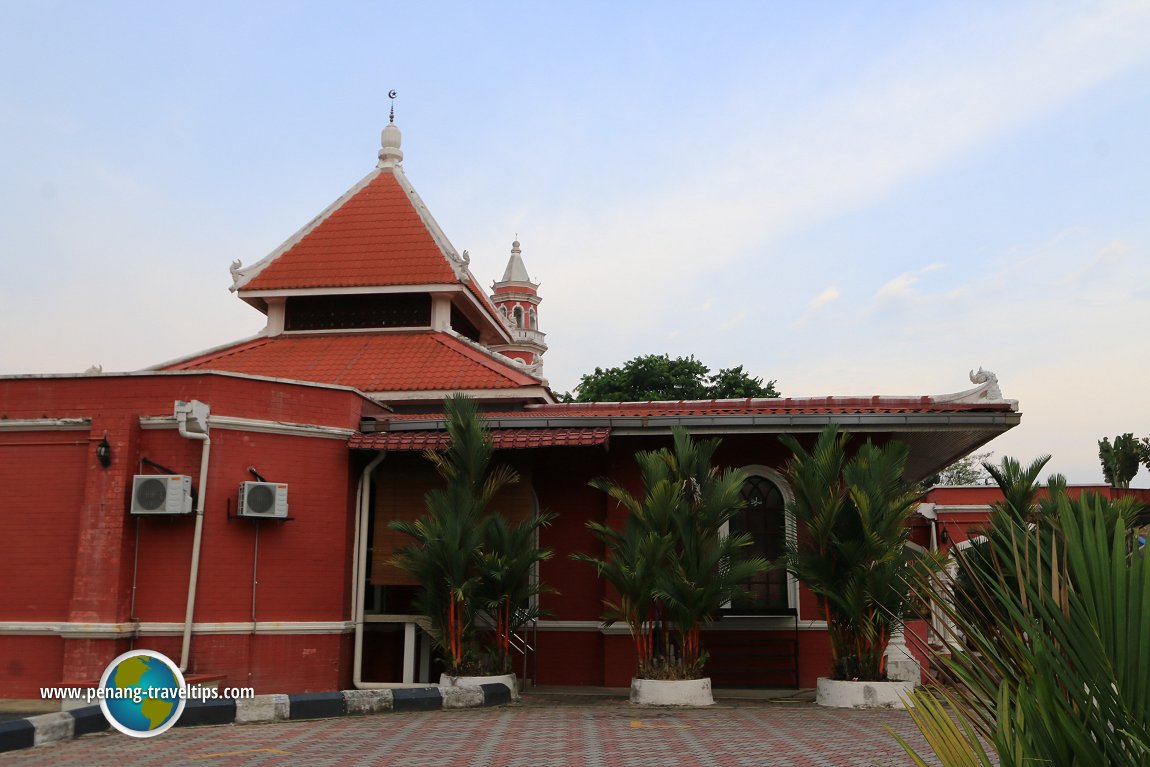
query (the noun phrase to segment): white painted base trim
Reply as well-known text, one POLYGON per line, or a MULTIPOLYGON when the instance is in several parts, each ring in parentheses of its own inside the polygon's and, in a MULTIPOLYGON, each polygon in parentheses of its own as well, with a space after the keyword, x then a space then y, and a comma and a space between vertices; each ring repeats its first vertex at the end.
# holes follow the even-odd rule
MULTIPOLYGON (((235 431, 346 440, 356 433, 354 429, 348 429, 326 426, 212 415, 208 420, 211 427, 235 431)), ((174 417, 154 417, 144 416, 139 418, 140 427, 145 430, 176 429, 178 425, 174 417)))
POLYGON ((909 681, 866 682, 862 681, 843 681, 820 677, 817 681, 816 701, 819 706, 842 708, 905 708, 904 699, 913 691, 915 684, 909 681))
POLYGON ((710 678, 690 680, 656 680, 633 678, 631 687, 630 700, 632 704, 663 706, 706 706, 714 704, 710 678))
POLYGON ((0 432, 78 431, 85 431, 90 429, 91 422, 89 418, 42 418, 38 419, 0 419, 0 432))
POLYGON ((518 688, 517 678, 514 674, 475 676, 451 676, 445 673, 440 678, 438 686, 442 688, 471 687, 477 687, 483 684, 503 684, 508 687, 512 700, 520 699, 518 688))

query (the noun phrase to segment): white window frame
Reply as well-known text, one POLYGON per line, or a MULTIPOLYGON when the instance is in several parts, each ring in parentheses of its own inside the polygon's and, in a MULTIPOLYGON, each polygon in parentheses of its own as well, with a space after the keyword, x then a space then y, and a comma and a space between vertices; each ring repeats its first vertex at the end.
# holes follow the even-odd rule
MULTIPOLYGON (((760 464, 754 464, 741 467, 748 477, 753 476, 759 476, 769 481, 777 487, 784 500, 784 512, 785 534, 787 540, 793 539, 796 533, 796 527, 791 507, 794 501, 794 493, 786 478, 776 469, 760 464)), ((799 619, 802 619, 799 597, 799 583, 790 572, 786 572, 788 609, 795 609, 799 619)), ((729 522, 725 522, 720 529, 720 535, 726 537, 729 533, 729 522)), ((731 603, 726 603, 723 607, 728 608, 731 603)))

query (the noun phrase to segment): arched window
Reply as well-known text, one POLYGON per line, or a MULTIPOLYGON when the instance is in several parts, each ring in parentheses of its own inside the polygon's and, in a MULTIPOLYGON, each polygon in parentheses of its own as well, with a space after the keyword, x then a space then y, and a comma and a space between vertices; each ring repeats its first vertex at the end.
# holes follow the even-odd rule
MULTIPOLYGON (((785 499, 778 485, 761 475, 751 474, 744 482, 741 493, 746 505, 730 521, 728 530, 731 535, 749 533, 753 544, 744 551, 747 556, 762 557, 773 563, 783 554, 786 540, 786 522, 785 499)), ((789 607, 788 582, 786 570, 776 569, 755 576, 745 587, 747 594, 736 598, 731 605, 732 609, 761 610, 785 609, 789 607)))
POLYGON ((507 319, 508 313, 506 307, 507 306, 500 306, 499 311, 501 315, 504 319, 507 319))
POLYGON ((529 321, 529 329, 537 329, 537 314, 535 309, 531 308, 528 313, 529 321))
POLYGON ((523 328, 523 311, 521 306, 517 305, 513 308, 514 326, 517 328, 523 328))

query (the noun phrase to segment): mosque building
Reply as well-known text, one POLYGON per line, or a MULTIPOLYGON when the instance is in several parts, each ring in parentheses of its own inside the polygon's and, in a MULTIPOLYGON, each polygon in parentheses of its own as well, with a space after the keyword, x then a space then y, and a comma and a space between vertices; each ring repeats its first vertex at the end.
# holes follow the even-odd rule
MULTIPOLYGON (((546 345, 545 286, 531 279, 522 245, 513 241, 503 276, 489 291, 477 284, 468 252, 457 250, 405 175, 399 127, 385 127, 375 168, 261 261, 231 267, 235 295, 265 316, 263 328, 249 338, 133 372, 0 377, 0 698, 32 699, 42 686, 91 683, 117 655, 135 647, 157 650, 178 661, 189 677, 270 692, 322 691, 437 678, 424 620, 412 610, 412 577, 390 563, 398 538, 387 522, 421 516, 424 494, 440 480, 421 453, 446 445, 442 398, 459 391, 478 401, 499 460, 516 468, 522 480, 496 500, 513 519, 545 510, 558 516, 540 535, 556 556, 540 564, 539 577, 561 592, 540 597, 548 615, 532 626, 518 671, 538 684, 627 686, 634 667, 634 654, 624 625, 605 626, 600 618, 607 587, 591 568, 568 555, 602 550, 586 522, 621 524, 624 512, 587 482, 600 475, 639 489, 635 453, 668 445, 673 426, 722 439, 717 461, 749 471, 741 524, 762 555, 776 556, 789 527, 782 433, 808 440, 830 422, 875 441, 900 440, 910 445, 908 479, 924 478, 1021 422, 1017 403, 1003 398, 993 374, 976 375, 974 388, 942 396, 817 397, 673 402, 559 403, 544 375, 546 345)), ((755 609, 721 618, 703 631, 714 685, 809 686, 828 668, 829 642, 812 593, 779 570, 750 584, 755 609)))

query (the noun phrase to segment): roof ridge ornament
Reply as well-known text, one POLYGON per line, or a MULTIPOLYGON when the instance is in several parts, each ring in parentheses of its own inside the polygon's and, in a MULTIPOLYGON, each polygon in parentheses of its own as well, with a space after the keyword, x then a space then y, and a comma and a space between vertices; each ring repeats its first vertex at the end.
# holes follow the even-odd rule
POLYGON ((391 101, 388 125, 384 128, 381 134, 381 148, 378 155, 379 159, 378 168, 392 168, 403 161, 403 153, 400 148, 401 142, 401 132, 394 122, 394 107, 397 91, 393 89, 388 92, 388 96, 391 101))
POLYGON ((975 384, 982 385, 983 390, 981 394, 981 398, 999 401, 1002 400, 1002 394, 998 382, 997 376, 993 372, 985 370, 980 366, 977 372, 972 370, 969 374, 970 381, 975 384))
POLYGON ((1017 410, 1018 400, 1009 400, 1004 398, 1000 389, 997 376, 994 372, 986 370, 980 366, 977 371, 970 371, 969 376, 971 382, 977 385, 973 388, 951 394, 937 395, 930 398, 937 404, 947 403, 956 404, 999 404, 1006 403, 1011 405, 1012 409, 1017 410))

